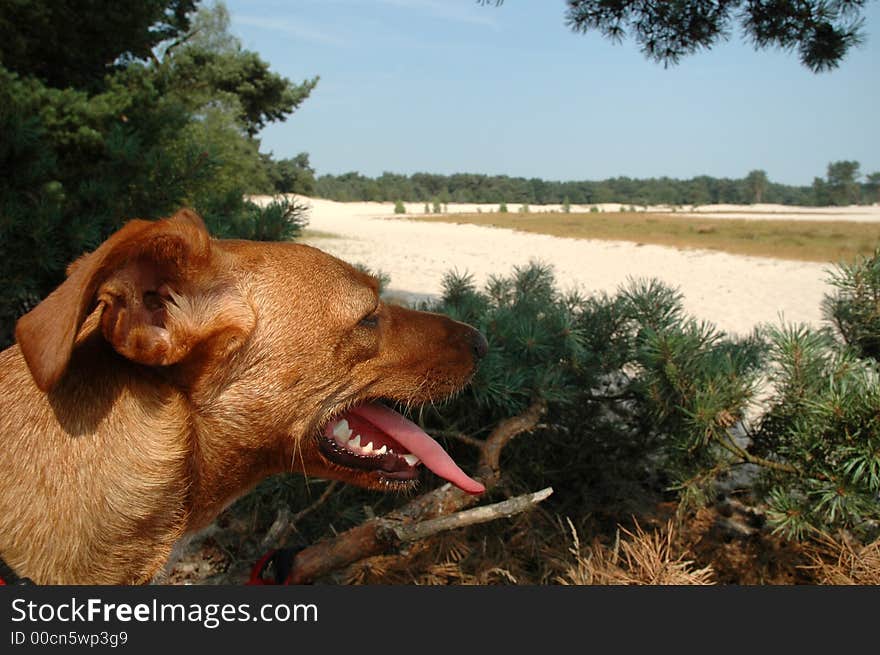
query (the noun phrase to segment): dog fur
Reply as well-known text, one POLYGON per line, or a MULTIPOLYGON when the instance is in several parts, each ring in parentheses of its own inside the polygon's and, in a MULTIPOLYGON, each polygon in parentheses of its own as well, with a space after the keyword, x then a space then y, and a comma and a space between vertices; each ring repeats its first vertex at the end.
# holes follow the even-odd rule
POLYGON ((304 245, 211 239, 199 215, 183 209, 171 218, 155 221, 134 220, 69 267, 67 280, 16 324, 16 344, 0 354, 0 554, 17 573, 42 584, 136 584, 148 582, 163 567, 178 539, 209 524, 224 507, 269 475, 288 471, 380 489, 388 485, 376 472, 359 471, 334 464, 318 451, 316 435, 332 416, 360 401, 382 398, 418 404, 448 396, 468 383, 486 340, 474 329, 439 315, 389 305, 379 300, 377 280, 318 250, 304 245))

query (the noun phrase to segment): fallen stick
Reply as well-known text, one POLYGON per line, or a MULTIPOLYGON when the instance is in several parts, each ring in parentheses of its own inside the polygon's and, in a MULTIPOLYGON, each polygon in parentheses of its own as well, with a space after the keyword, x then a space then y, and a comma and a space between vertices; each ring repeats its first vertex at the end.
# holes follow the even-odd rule
POLYGON ((394 542, 403 543, 421 540, 441 532, 509 517, 527 510, 549 497, 553 492, 552 486, 539 491, 514 497, 507 500, 415 523, 406 523, 385 519, 378 519, 377 532, 388 534, 394 542))

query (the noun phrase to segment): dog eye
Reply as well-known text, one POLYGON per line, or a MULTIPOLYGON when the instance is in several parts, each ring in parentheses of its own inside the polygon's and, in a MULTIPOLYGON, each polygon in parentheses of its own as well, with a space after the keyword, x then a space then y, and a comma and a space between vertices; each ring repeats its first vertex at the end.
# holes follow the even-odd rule
POLYGON ((359 325, 370 328, 374 328, 378 326, 379 321, 379 317, 378 312, 375 311, 360 320, 359 325))

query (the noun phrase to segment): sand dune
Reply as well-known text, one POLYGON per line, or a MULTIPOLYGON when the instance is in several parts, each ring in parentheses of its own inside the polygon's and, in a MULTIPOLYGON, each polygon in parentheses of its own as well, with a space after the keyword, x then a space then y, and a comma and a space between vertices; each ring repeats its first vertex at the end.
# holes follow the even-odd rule
MULTIPOLYGON (((711 251, 685 250, 623 242, 570 239, 468 225, 416 222, 394 214, 392 203, 342 203, 319 199, 304 199, 311 207, 309 230, 335 235, 331 237, 313 235, 304 241, 352 263, 358 262, 391 275, 391 290, 406 295, 435 296, 441 292, 443 274, 451 270, 471 272, 480 285, 491 275, 508 274, 514 266, 536 259, 552 264, 562 289, 578 289, 587 294, 602 291, 613 292, 629 278, 657 278, 681 290, 686 310, 697 318, 711 321, 729 333, 745 334, 761 323, 803 322, 818 326, 822 323, 820 305, 823 295, 832 288, 825 282, 829 265, 733 255, 711 251)), ((798 208, 764 205, 749 207, 753 218, 768 218, 767 213, 774 212, 773 218, 800 220, 880 220, 880 206, 832 209, 798 208)), ((749 217, 740 206, 699 207, 698 215, 749 217)), ((449 213, 495 210, 498 205, 449 204, 449 213)), ((423 213, 424 203, 407 203, 408 213, 423 213)), ((550 210, 557 206, 531 207, 531 211, 550 210)), ((617 211, 618 205, 606 205, 607 211, 617 211)), ((519 206, 515 203, 507 203, 512 212, 519 206)))

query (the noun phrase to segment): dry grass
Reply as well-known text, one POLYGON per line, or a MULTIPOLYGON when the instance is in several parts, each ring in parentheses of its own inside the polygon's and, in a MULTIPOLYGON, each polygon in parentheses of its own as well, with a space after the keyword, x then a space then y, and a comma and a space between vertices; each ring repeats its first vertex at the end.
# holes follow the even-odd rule
MULTIPOLYGON (((734 503, 730 512, 711 506, 683 514, 672 501, 648 507, 624 527, 614 528, 605 521, 599 523, 587 516, 563 521, 541 508, 493 523, 447 532, 408 546, 404 552, 367 558, 327 578, 326 582, 353 584, 481 585, 702 585, 706 584, 773 585, 809 584, 832 585, 880 585, 880 539, 866 545, 831 538, 798 544, 781 539, 760 522, 748 504, 734 503), (579 535, 590 535, 588 544, 579 535)), ((255 506, 239 504, 226 512, 210 530, 190 542, 166 582, 243 584, 256 560, 267 550, 260 542, 274 513, 259 520, 255 506)), ((267 496, 266 503, 277 503, 273 496, 267 496)))
POLYGON ((695 248, 722 251, 735 254, 820 262, 835 262, 852 259, 857 255, 869 255, 880 243, 880 222, 768 220, 721 219, 641 212, 573 213, 491 213, 408 216, 411 220, 474 224, 571 238, 625 241, 690 249, 695 248))
POLYGON ((826 536, 808 555, 814 563, 808 568, 814 571, 816 582, 823 585, 880 585, 880 539, 865 545, 854 545, 844 540, 838 541, 826 536))
POLYGON ((521 581, 510 571, 499 566, 488 565, 490 560, 482 560, 476 568, 466 565, 464 560, 473 555, 473 545, 467 541, 465 531, 460 530, 440 535, 434 538, 412 544, 403 555, 383 555, 367 558, 347 568, 341 580, 347 584, 385 584, 454 585, 517 584, 521 581))
POLYGON ((676 547, 675 530, 671 521, 662 529, 647 532, 636 522, 634 532, 621 528, 625 536, 622 540, 619 533, 612 548, 596 542, 586 548, 582 547, 576 530, 569 520, 569 526, 573 544, 569 550, 574 559, 567 570, 555 580, 562 585, 706 585, 713 584, 713 573, 710 565, 699 569, 676 547))
POLYGON ((302 241, 312 239, 335 239, 340 238, 340 235, 325 231, 306 228, 301 233, 296 239, 298 241, 302 241))

